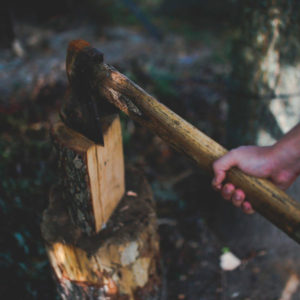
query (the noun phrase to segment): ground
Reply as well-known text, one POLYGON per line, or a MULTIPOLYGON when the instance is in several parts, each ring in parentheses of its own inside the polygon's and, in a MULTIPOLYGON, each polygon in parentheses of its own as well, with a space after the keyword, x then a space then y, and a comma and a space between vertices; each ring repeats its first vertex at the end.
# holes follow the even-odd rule
MULTIPOLYGON (((64 68, 64 58, 68 42, 75 38, 84 38, 102 51, 107 62, 112 64, 176 112, 222 144, 225 140, 227 108, 227 79, 230 68, 226 62, 227 38, 217 32, 199 32, 196 38, 185 38, 179 33, 172 32, 160 42, 146 36, 134 27, 117 27, 103 28, 101 35, 92 27, 88 26, 57 32, 47 29, 38 29, 23 25, 23 44, 25 53, 24 57, 17 57, 9 51, 1 52, 1 96, 0 109, 1 113, 0 170, 2 183, 0 203, 1 207, 1 228, 4 245, 1 251, 2 270, 5 275, 1 294, 7 299, 55 299, 55 288, 39 228, 42 211, 47 207, 49 187, 56 181, 55 157, 48 134, 51 121, 57 119, 58 111, 63 99, 67 84, 64 68)), ((279 258, 274 259, 271 253, 262 249, 240 258, 243 263, 233 271, 224 271, 220 266, 220 255, 229 250, 226 245, 210 227, 210 221, 215 215, 214 207, 221 201, 210 185, 211 178, 204 174, 190 161, 174 151, 160 139, 122 115, 125 161, 143 170, 151 185, 156 199, 162 257, 165 271, 167 299, 212 300, 216 299, 261 300, 300 300, 299 278, 291 270, 292 262, 284 261, 284 268, 279 258), (287 285, 291 292, 285 291, 287 285)))

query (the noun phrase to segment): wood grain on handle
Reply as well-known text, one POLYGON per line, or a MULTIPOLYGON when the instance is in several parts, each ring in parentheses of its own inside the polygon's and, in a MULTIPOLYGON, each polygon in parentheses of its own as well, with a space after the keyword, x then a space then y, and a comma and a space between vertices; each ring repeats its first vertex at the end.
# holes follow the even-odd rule
MULTIPOLYGON (((83 67, 89 71, 85 75, 93 92, 95 99, 101 99, 105 98, 112 104, 117 107, 133 119, 151 130, 180 152, 185 154, 199 165, 199 167, 212 174, 212 165, 214 161, 225 154, 227 150, 158 101, 122 74, 110 66, 101 62, 101 63, 92 63, 83 67)), ((253 205, 254 209, 286 233, 300 244, 300 204, 291 198, 284 192, 267 180, 249 176, 234 167, 228 173, 227 180, 245 191, 247 198, 253 205)), ((70 51, 68 55, 70 61, 77 62, 77 68, 82 60, 86 65, 88 55, 91 51, 89 46, 78 51, 72 51, 74 57, 70 60, 70 51)), ((72 69, 75 64, 68 64, 68 75, 77 71, 72 69)))

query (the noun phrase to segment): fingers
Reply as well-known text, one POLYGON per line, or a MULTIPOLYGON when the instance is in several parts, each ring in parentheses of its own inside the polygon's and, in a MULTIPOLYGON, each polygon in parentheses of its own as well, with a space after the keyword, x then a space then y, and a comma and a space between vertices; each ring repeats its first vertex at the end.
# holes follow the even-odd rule
POLYGON ((213 163, 213 169, 215 177, 214 178, 212 182, 213 187, 219 191, 222 187, 222 183, 224 180, 226 176, 226 172, 232 167, 237 165, 237 161, 233 151, 230 151, 222 157, 217 160, 213 163))
POLYGON ((241 207, 243 203, 245 200, 245 193, 240 189, 236 189, 232 197, 232 203, 237 207, 241 207))
POLYGON ((222 197, 226 200, 231 200, 232 197, 235 191, 235 186, 232 184, 230 183, 228 183, 224 185, 221 191, 222 197))
POLYGON ((215 175, 215 176, 212 182, 212 185, 215 189, 220 190, 221 190, 222 186, 222 182, 223 182, 226 176, 226 172, 222 170, 216 170, 214 171, 215 175))
POLYGON ((245 201, 246 196, 243 190, 239 189, 236 189, 234 185, 230 183, 226 183, 221 189, 221 194, 224 199, 232 202, 233 205, 239 208, 241 208, 244 213, 248 214, 252 214, 255 212, 250 203, 251 202, 245 201))
POLYGON ((217 160, 213 163, 214 178, 212 182, 212 187, 221 192, 223 198, 227 200, 232 202, 234 206, 241 208, 244 213, 249 214, 255 213, 251 205, 248 201, 244 201, 246 197, 244 192, 240 189, 236 189, 234 185, 230 183, 227 183, 223 186, 222 184, 226 177, 226 172, 234 166, 238 166, 239 156, 237 150, 231 150, 226 154, 222 157, 217 160))
POLYGON ((246 201, 242 203, 242 211, 247 214, 253 214, 255 212, 250 203, 246 201))

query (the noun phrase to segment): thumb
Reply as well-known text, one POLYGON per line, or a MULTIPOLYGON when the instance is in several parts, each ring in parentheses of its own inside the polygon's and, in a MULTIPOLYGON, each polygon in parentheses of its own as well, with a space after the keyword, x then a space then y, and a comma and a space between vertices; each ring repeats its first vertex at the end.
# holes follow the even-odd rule
POLYGON ((221 189, 222 185, 222 182, 225 180, 226 176, 226 172, 232 167, 237 165, 237 160, 233 152, 234 151, 229 151, 229 152, 214 162, 212 167, 213 167, 214 174, 215 176, 212 182, 213 187, 217 189, 221 189))

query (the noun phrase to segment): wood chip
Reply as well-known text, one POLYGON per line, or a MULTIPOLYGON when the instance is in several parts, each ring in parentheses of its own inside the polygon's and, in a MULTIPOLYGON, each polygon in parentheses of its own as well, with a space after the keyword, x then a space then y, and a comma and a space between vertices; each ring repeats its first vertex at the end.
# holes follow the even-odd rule
POLYGON ((135 192, 130 190, 128 191, 127 191, 126 195, 129 196, 136 197, 139 195, 135 192))
POLYGON ((120 212, 122 212, 128 209, 130 207, 127 205, 123 207, 120 209, 120 212))
POLYGON ((291 300, 294 294, 296 293, 299 286, 299 278, 296 274, 292 274, 289 278, 287 282, 279 300, 291 300))

